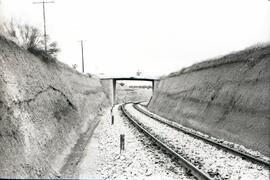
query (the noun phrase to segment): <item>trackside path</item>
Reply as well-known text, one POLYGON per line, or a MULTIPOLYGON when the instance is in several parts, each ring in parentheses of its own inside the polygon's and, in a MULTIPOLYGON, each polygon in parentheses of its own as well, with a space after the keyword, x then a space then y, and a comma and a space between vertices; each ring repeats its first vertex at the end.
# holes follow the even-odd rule
POLYGON ((182 167, 178 163, 173 161, 165 154, 155 146, 126 119, 118 109, 119 106, 115 106, 113 113, 115 118, 114 125, 111 125, 111 118, 109 113, 106 118, 101 120, 93 135, 91 140, 85 150, 83 160, 79 163, 78 178, 84 179, 86 178, 105 179, 178 179, 189 180, 196 179, 192 176, 188 175, 182 167), (120 153, 119 139, 120 134, 125 134, 125 150, 120 153))

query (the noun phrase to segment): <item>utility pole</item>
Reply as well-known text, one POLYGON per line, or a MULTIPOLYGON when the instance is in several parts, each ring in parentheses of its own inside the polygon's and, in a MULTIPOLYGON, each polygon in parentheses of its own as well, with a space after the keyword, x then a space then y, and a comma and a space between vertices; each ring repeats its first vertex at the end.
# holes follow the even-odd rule
POLYGON ((83 44, 84 40, 80 40, 81 46, 82 60, 82 71, 84 74, 84 53, 83 44))
POLYGON ((140 76, 141 74, 141 73, 138 68, 138 71, 136 73, 137 76, 140 76))
POLYGON ((54 1, 43 1, 45 0, 38 2, 33 2, 33 4, 42 4, 43 8, 43 21, 44 25, 43 23, 44 27, 44 38, 45 48, 45 52, 47 52, 47 41, 46 26, 46 19, 45 8, 45 4, 48 3, 54 3, 54 1))

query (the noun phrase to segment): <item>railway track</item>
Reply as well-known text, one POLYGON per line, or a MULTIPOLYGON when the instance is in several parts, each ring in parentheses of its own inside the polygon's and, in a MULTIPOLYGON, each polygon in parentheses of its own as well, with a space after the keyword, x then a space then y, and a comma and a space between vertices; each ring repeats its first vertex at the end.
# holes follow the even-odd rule
POLYGON ((191 136, 195 138, 200 139, 212 145, 226 150, 238 156, 240 156, 254 163, 265 166, 269 166, 267 167, 270 168, 270 162, 264 160, 259 158, 257 158, 251 155, 233 148, 228 146, 224 144, 219 143, 211 139, 209 139, 194 133, 181 128, 174 125, 166 122, 154 116, 142 109, 138 107, 138 104, 140 103, 136 103, 132 105, 134 106, 133 107, 140 112, 152 118, 153 119, 169 126, 191 136))
POLYGON ((269 163, 267 159, 263 160, 250 155, 237 150, 220 143, 215 143, 216 138, 209 141, 205 135, 187 128, 186 132, 183 132, 182 127, 173 126, 170 121, 157 116, 153 118, 153 116, 156 116, 142 107, 137 107, 130 103, 121 106, 123 112, 132 123, 156 144, 166 151, 184 167, 199 179, 253 179, 269 179, 269 163), (227 146, 224 149, 223 146, 227 146))
POLYGON ((173 159, 177 160, 181 165, 182 166, 184 166, 187 170, 191 172, 191 174, 201 180, 214 180, 209 175, 204 172, 188 161, 181 155, 179 154, 171 148, 169 147, 163 142, 155 137, 148 131, 139 123, 136 120, 125 108, 125 104, 120 107, 124 114, 131 122, 133 124, 156 144, 167 152, 172 155, 173 159))

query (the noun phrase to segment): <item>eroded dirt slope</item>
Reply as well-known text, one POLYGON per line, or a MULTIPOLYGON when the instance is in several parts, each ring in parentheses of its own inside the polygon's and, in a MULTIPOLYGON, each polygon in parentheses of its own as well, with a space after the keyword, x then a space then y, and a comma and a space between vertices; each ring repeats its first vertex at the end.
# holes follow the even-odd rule
POLYGON ((105 109, 108 105, 108 100, 105 95, 99 80, 79 73, 65 65, 58 62, 45 62, 23 50, 13 43, 0 36, 0 177, 3 178, 46 178, 59 176, 58 172, 63 165, 67 156, 81 134, 96 124, 95 117, 105 109))
POLYGON ((270 45, 262 47, 256 48, 246 50, 225 56, 221 58, 196 64, 190 67, 162 78, 155 90, 154 94, 148 107, 153 112, 177 122, 185 126, 193 128, 216 137, 244 145, 249 148, 257 150, 265 155, 270 156, 270 74, 270 45))

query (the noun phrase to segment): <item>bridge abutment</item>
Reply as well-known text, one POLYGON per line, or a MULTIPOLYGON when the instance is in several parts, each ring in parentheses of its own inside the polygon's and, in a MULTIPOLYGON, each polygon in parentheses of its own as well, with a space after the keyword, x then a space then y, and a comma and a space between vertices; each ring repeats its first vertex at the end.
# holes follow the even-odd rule
POLYGON ((100 81, 104 89, 105 93, 110 101, 111 106, 115 105, 114 104, 115 90, 114 92, 113 86, 114 88, 113 83, 113 79, 101 79, 100 81))

